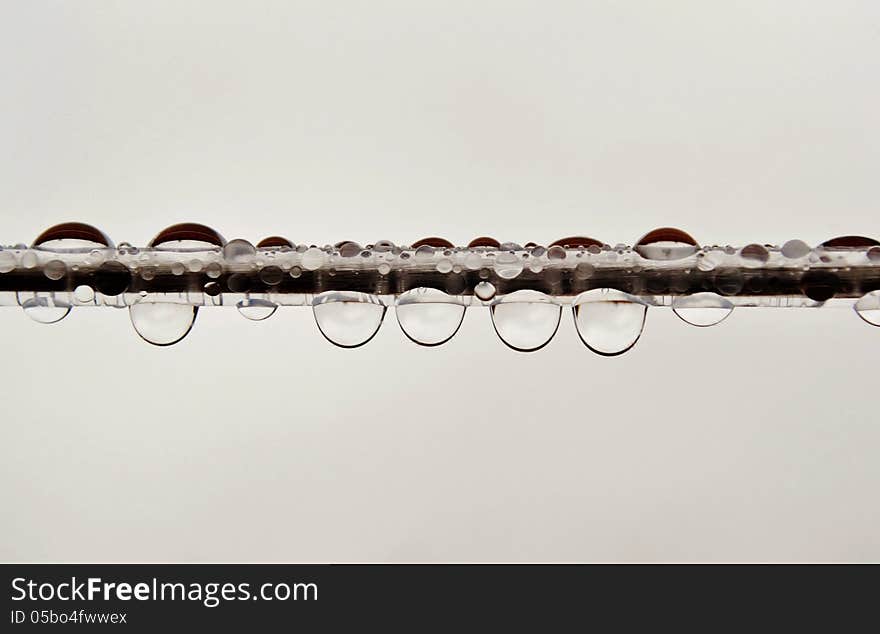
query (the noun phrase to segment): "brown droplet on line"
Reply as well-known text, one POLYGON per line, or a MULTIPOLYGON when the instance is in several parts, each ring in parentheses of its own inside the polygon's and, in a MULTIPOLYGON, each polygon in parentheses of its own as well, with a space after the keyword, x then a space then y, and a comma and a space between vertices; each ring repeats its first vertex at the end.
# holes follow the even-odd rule
POLYGON ((255 246, 258 248, 285 247, 293 247, 293 244, 286 238, 279 236, 271 236, 263 239, 255 246))
POLYGON ((559 239, 550 244, 549 247, 558 246, 566 248, 572 248, 596 246, 601 247, 603 243, 593 238, 581 236, 574 236, 559 239))
POLYGON ((874 239, 862 236, 841 236, 823 242, 818 246, 825 248, 862 248, 876 246, 880 245, 880 242, 874 239))
POLYGON ((416 249, 421 246, 425 246, 425 245, 437 248, 454 248, 453 244, 447 240, 439 237, 428 237, 414 242, 411 246, 412 249, 416 249))
POLYGON ((652 230, 643 236, 637 241, 635 246, 652 244, 658 242, 675 242, 697 246, 697 242, 691 235, 684 231, 676 228, 664 227, 652 230))
POLYGON ((68 222, 59 224, 49 228, 40 234, 34 241, 33 246, 37 246, 54 240, 71 239, 89 241, 109 247, 113 246, 112 240, 103 232, 93 226, 84 223, 76 222, 68 222))
POLYGON ((194 223, 180 223, 168 227, 160 232, 148 245, 154 247, 168 242, 177 241, 198 241, 216 245, 221 247, 226 244, 226 240, 215 230, 202 224, 194 223))
POLYGON ((468 244, 468 248, 483 247, 500 248, 500 242, 493 238, 486 236, 483 236, 472 239, 468 244))

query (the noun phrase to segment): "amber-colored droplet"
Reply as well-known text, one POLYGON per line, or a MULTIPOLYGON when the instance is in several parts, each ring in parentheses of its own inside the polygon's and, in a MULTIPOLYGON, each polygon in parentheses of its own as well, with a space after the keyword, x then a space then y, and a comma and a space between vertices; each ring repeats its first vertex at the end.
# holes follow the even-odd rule
POLYGON ((658 242, 675 242, 697 246, 697 242, 691 235, 684 231, 676 228, 664 227, 652 230, 643 236, 637 241, 635 246, 652 244, 658 242))
POLYGON ((287 247, 291 247, 294 245, 288 239, 280 236, 271 236, 263 239, 255 246, 258 248, 287 247))
POLYGON ((199 241, 223 247, 227 241, 215 230, 202 224, 194 223, 180 223, 168 227, 160 232, 156 237, 151 240, 148 246, 158 246, 165 243, 175 241, 199 241))
POLYGON ((437 248, 454 248, 453 244, 447 240, 439 237, 427 237, 412 243, 411 248, 416 249, 421 246, 425 246, 425 245, 437 248))
POLYGON ((468 244, 468 248, 483 247, 500 248, 500 242, 493 238, 486 236, 483 236, 472 239, 468 244))
POLYGON ((93 226, 84 223, 74 222, 69 222, 56 225, 42 232, 35 240, 33 245, 37 246, 53 240, 72 239, 88 241, 103 245, 108 247, 112 247, 113 243, 105 233, 93 226))
POLYGON ((862 236, 841 236, 826 241, 818 245, 824 248, 862 248, 880 245, 880 242, 874 239, 862 236))
POLYGON ((596 246, 601 247, 603 243, 600 241, 589 237, 579 236, 573 236, 559 239, 550 244, 549 247, 558 246, 566 248, 572 248, 596 246))

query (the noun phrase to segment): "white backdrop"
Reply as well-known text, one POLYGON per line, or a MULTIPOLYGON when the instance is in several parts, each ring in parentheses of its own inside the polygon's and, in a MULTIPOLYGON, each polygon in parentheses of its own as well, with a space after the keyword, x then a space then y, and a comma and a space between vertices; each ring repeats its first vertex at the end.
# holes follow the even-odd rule
MULTIPOLYGON (((50 224, 68 220, 91 222, 119 241, 144 243, 169 223, 187 220, 213 225, 228 238, 281 234, 300 242, 414 240, 432 234, 463 244, 476 235, 545 243, 573 233, 630 243, 655 226, 680 226, 705 243, 819 241, 848 232, 878 237, 880 3, 865 1, 447 2, 1 2, 0 16, 0 243, 28 242, 50 224)), ((0 560, 171 561, 880 560, 880 424, 875 391, 880 333, 846 310, 740 310, 717 328, 691 329, 666 310, 653 309, 638 347, 619 359, 598 358, 581 345, 567 314, 554 342, 534 355, 515 354, 496 339, 486 310, 471 309, 457 338, 436 350, 406 341, 390 313, 380 334, 362 350, 337 350, 321 338, 307 309, 285 309, 263 324, 248 323, 233 310, 204 310, 189 339, 166 350, 139 341, 122 311, 82 309, 57 326, 40 326, 15 310, 1 308, 0 560)))

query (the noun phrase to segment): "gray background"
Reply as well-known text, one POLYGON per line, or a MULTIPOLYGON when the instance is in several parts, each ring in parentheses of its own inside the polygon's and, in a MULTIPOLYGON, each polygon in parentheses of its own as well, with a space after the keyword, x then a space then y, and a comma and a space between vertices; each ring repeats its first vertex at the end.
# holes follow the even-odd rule
MULTIPOLYGON (((448 2, 1 2, 0 7, 0 241, 28 241, 56 221, 83 220, 105 229, 116 241, 143 243, 173 221, 211 223, 229 239, 279 233, 303 242, 392 239, 403 243, 437 233, 461 244, 484 232, 504 240, 544 242, 575 233, 630 243, 654 226, 680 225, 704 243, 780 242, 797 237, 812 243, 847 232, 878 236, 880 5, 876 1, 448 2)), ((716 329, 689 328, 666 309, 651 310, 642 342, 623 358, 599 359, 579 343, 568 314, 551 346, 533 355, 516 354, 496 340, 486 311, 471 309, 457 338, 439 349, 423 349, 406 341, 391 317, 371 344, 354 352, 333 348, 319 336, 309 310, 288 309, 262 324, 248 323, 233 311, 205 310, 188 340, 166 350, 139 341, 123 312, 82 309, 57 327, 38 326, 17 310, 1 309, 0 560, 173 561, 880 560, 876 375, 880 332, 841 310, 741 310, 716 329)))

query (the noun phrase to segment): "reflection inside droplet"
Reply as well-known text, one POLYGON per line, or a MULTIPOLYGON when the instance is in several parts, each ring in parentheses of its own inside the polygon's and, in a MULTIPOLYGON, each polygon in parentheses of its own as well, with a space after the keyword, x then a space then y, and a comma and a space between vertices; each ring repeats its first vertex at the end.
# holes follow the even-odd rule
POLYGON ((427 346, 439 345, 451 339, 457 332, 463 320, 466 308, 461 302, 444 292, 433 288, 415 288, 404 293, 397 299, 396 314, 399 325, 408 338, 416 343, 427 346))
POLYGON ((729 300, 714 293, 707 292, 673 298, 672 305, 673 312, 686 323, 700 327, 706 327, 716 325, 728 317, 734 309, 734 304, 729 300))
POLYGON ((147 296, 129 308, 131 321, 138 335, 146 341, 156 346, 168 346, 179 342, 189 334, 198 314, 198 307, 185 303, 178 303, 157 301, 147 296))
POLYGON ((70 304, 65 301, 50 295, 46 296, 31 294, 24 295, 19 293, 18 300, 24 311, 27 316, 36 322, 44 324, 53 324, 59 322, 69 315, 71 309, 70 304))
POLYGON ((273 315, 277 309, 277 305, 270 301, 262 299, 247 298, 238 302, 236 306, 240 314, 251 321, 261 321, 267 319, 273 315))
POLYGON ((329 291, 316 296, 313 301, 313 313, 319 329, 326 339, 335 345, 346 348, 358 347, 368 342, 378 331, 382 323, 386 308, 377 297, 359 292, 337 291, 329 291))
POLYGON ((874 326, 880 326, 880 291, 875 290, 866 294, 854 304, 854 308, 858 315, 866 322, 874 326))
POLYGON ((615 289, 592 289, 576 297, 572 304, 576 329, 582 341, 591 350, 603 356, 614 356, 627 351, 638 341, 644 326, 647 306, 632 296, 615 289))
POLYGON ((491 316, 495 330, 501 340, 512 349, 523 352, 529 352, 537 350, 548 344, 557 331, 561 315, 561 307, 545 294, 535 290, 519 290, 495 301, 490 308, 491 316))

